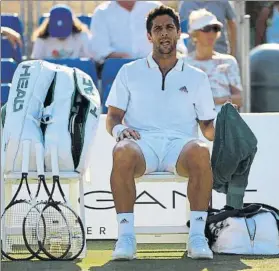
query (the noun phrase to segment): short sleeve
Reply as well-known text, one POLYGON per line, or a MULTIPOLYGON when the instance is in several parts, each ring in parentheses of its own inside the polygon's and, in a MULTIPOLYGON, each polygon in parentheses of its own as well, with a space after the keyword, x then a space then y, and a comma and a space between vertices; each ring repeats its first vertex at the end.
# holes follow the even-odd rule
POLYGON ((128 89, 127 84, 126 66, 124 64, 120 70, 117 75, 112 85, 109 95, 107 99, 106 104, 107 107, 112 106, 120 109, 124 111, 126 111, 129 103, 130 93, 128 89))
POLYGON ((227 74, 229 82, 230 85, 240 90, 241 91, 243 90, 241 82, 240 72, 239 67, 237 61, 234 57, 232 57, 228 66, 227 74))
POLYGON ((228 20, 232 20, 236 18, 235 12, 233 7, 229 1, 228 0, 225 4, 226 7, 225 8, 226 19, 228 20))
POLYGON ((40 38, 37 38, 34 43, 32 50, 31 57, 33 59, 42 59, 46 57, 46 54, 44 48, 44 40, 40 38))
POLYGON ((194 101, 196 113, 199 120, 211 120, 216 118, 217 114, 215 108, 215 106, 211 88, 209 80, 206 74, 205 73, 201 73, 201 77, 199 81, 198 79, 199 84, 197 88, 197 90, 194 101))

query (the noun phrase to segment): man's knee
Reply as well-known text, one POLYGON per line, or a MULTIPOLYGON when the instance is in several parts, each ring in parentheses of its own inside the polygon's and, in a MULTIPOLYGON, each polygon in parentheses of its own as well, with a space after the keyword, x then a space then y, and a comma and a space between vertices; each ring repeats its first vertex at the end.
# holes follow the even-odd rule
POLYGON ((201 165, 205 162, 208 163, 206 162, 210 161, 210 153, 207 144, 201 141, 196 141, 192 143, 191 142, 187 150, 188 154, 187 152, 188 162, 189 160, 190 164, 201 165))
POLYGON ((128 167, 136 165, 139 155, 139 151, 133 142, 126 140, 118 142, 113 150, 113 162, 120 165, 128 167))

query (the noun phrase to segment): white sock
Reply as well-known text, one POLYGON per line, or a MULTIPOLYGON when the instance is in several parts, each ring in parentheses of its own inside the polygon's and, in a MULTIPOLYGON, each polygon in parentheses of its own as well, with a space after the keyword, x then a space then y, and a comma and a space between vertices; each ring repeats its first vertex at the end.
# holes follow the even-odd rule
POLYGON ((132 213, 119 213, 118 215, 117 213, 118 229, 118 237, 122 236, 123 235, 135 235, 134 226, 134 214, 132 213))
POLYGON ((208 213, 205 211, 191 211, 190 214, 190 228, 189 237, 195 235, 204 235, 205 233, 205 226, 208 213))

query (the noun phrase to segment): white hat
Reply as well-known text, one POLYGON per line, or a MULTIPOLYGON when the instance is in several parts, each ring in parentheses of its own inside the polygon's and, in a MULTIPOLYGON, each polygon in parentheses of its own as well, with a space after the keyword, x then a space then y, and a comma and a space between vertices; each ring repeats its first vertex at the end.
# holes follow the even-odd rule
POLYGON ((208 12, 208 14, 203 14, 201 12, 199 17, 197 13, 196 15, 198 16, 192 16, 194 17, 189 24, 189 28, 188 32, 191 34, 194 31, 201 29, 206 26, 211 25, 218 25, 222 27, 223 25, 222 23, 217 20, 216 16, 213 15, 208 12))

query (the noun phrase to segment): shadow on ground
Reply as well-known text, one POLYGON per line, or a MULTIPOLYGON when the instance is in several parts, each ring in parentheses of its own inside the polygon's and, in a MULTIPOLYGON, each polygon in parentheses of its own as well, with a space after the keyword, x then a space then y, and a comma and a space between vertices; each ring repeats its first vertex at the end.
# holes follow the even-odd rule
POLYGON ((59 261, 44 261, 46 262, 38 261, 17 261, 15 262, 3 262, 1 263, 2 271, 54 271, 63 271, 61 270, 70 271, 81 271, 82 269, 73 262, 59 261))
POLYGON ((93 267, 89 268, 89 271, 143 271, 147 270, 174 271, 183 271, 187 270, 192 271, 232 271, 249 270, 252 268, 241 261, 241 256, 235 256, 215 255, 213 260, 193 260, 185 256, 180 258, 168 259, 161 258, 151 259, 141 259, 128 262, 115 262, 111 261, 107 263, 101 267, 93 267))

